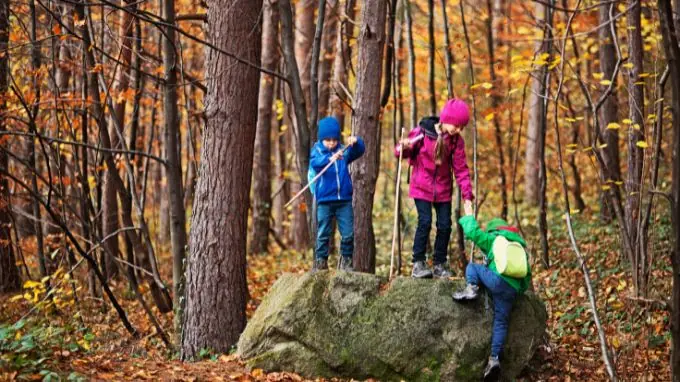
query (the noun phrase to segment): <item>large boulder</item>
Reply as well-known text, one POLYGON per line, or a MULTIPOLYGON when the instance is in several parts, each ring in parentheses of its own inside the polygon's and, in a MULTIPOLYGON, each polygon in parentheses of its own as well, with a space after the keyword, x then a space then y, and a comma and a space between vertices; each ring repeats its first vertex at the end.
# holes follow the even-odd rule
MULTIPOLYGON (((385 381, 452 381, 479 380, 489 355, 493 310, 491 300, 486 296, 470 303, 460 304, 453 301, 450 294, 463 285, 463 281, 397 278, 387 285, 382 278, 371 274, 324 271, 313 274, 285 274, 278 279, 249 322, 238 343, 238 353, 250 368, 261 368, 268 371, 294 371, 306 377, 332 377, 375 378, 385 381)), ((502 361, 503 379, 511 379, 517 376, 531 358, 545 331, 547 314, 543 303, 532 294, 519 297, 514 308, 502 361)))

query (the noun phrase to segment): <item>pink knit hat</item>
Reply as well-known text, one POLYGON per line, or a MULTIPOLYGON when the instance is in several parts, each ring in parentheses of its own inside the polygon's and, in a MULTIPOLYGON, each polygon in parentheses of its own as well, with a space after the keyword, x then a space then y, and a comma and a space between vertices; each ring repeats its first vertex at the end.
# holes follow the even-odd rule
POLYGON ((440 123, 445 124, 451 124, 455 126, 467 126, 470 117, 468 105, 463 101, 459 99, 451 99, 447 101, 440 114, 440 123))

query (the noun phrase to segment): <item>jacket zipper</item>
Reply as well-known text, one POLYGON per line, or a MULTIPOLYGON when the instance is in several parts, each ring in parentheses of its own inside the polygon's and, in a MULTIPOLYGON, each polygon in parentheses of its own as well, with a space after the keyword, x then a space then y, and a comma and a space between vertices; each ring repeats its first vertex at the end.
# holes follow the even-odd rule
POLYGON ((338 170, 337 161, 334 162, 336 174, 337 187, 338 187, 337 195, 337 199, 340 200, 340 184, 338 170))

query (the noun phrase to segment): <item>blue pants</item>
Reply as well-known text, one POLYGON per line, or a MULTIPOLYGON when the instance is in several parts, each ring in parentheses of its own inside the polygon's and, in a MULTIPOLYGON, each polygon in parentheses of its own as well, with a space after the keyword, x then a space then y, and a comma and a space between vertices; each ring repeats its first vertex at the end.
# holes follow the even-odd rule
POLYGON ((494 307, 494 311, 491 352, 491 357, 499 357, 502 352, 506 339, 509 323, 510 316, 514 302, 517 296, 517 292, 504 280, 498 275, 483 265, 471 263, 466 267, 466 279, 469 284, 482 285, 488 290, 492 297, 494 307))
POLYGON ((317 204, 317 219, 318 229, 316 243, 316 259, 327 259, 329 255, 328 253, 332 218, 336 218, 338 227, 341 237, 340 253, 344 257, 352 258, 353 254, 353 210, 351 201, 339 201, 335 202, 325 202, 317 204))
POLYGON ((415 204, 418 214, 418 222, 413 245, 413 262, 420 261, 425 261, 425 252, 428 239, 432 224, 432 208, 434 207, 437 215, 436 228, 437 228, 434 247, 433 263, 438 264, 446 263, 447 259, 448 245, 452 230, 451 211, 452 206, 451 202, 434 203, 418 199, 414 199, 415 204))

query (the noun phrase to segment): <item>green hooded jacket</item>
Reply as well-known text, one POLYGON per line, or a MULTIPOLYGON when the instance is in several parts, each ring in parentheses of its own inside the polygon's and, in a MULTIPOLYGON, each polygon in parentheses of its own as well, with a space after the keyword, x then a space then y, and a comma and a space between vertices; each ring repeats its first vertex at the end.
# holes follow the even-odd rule
POLYGON ((523 294, 529 286, 531 281, 531 271, 530 266, 526 276, 521 279, 511 277, 500 274, 497 270, 492 249, 493 242, 497 236, 502 235, 509 241, 520 243, 525 249, 527 244, 519 234, 508 230, 498 229, 498 227, 508 226, 507 222, 499 218, 492 219, 487 225, 486 231, 481 229, 473 215, 467 215, 459 219, 459 223, 462 227, 466 238, 474 242, 482 251, 487 257, 488 268, 505 280, 511 286, 519 293, 523 294))

